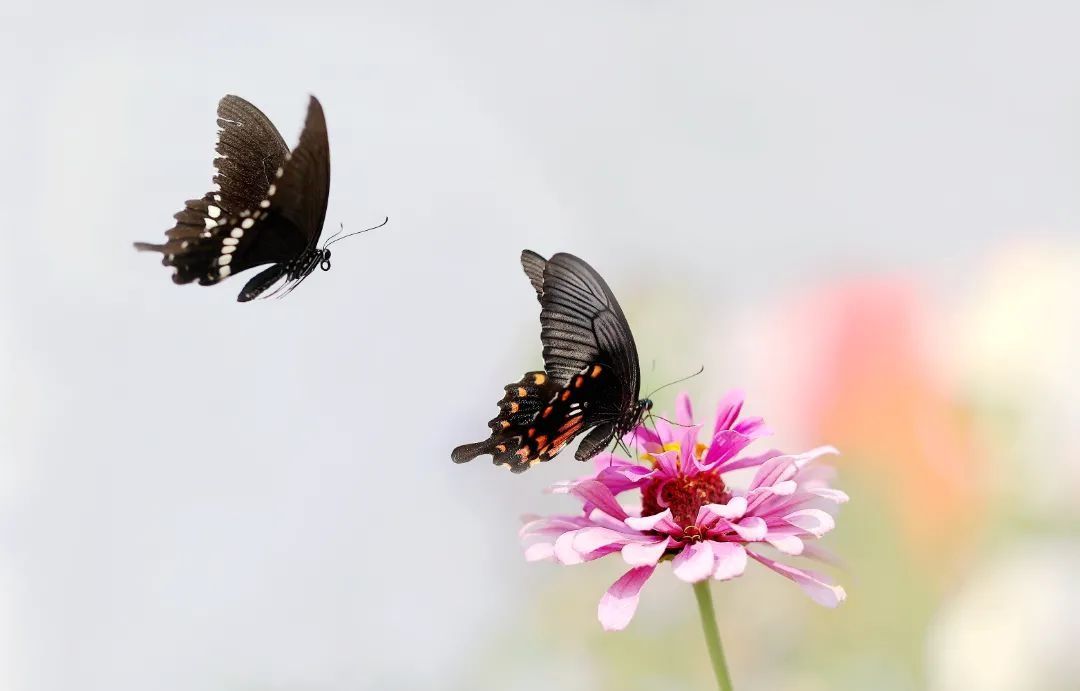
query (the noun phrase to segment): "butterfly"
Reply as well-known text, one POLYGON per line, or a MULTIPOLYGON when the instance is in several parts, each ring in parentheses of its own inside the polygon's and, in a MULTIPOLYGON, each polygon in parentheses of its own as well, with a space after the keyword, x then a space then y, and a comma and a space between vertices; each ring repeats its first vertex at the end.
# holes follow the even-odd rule
POLYGON ((320 102, 312 95, 298 146, 291 152, 273 124, 258 108, 238 96, 228 95, 220 100, 217 111, 219 131, 214 164, 217 172, 212 181, 219 187, 199 199, 187 201, 184 208, 174 215, 176 222, 163 244, 135 242, 136 250, 162 252, 164 265, 174 267, 173 282, 183 284, 213 285, 235 273, 268 263, 272 265, 249 280, 237 298, 243 303, 258 297, 280 280, 286 295, 320 266, 325 271, 331 269, 329 244, 344 238, 335 235, 320 249, 318 245, 326 214, 330 180, 330 162, 326 123, 320 102))
POLYGON ((551 459, 574 438, 591 429, 574 454, 579 461, 587 461, 608 446, 612 440, 633 430, 652 403, 646 399, 640 400, 640 366, 634 338, 620 306, 604 279, 586 262, 568 253, 558 253, 549 260, 527 249, 521 254, 521 262, 541 304, 541 337, 545 369, 526 373, 522 380, 506 385, 498 416, 488 423, 492 431, 487 440, 457 447, 452 453, 453 462, 464 463, 484 454, 492 454, 495 465, 506 465, 517 474, 537 463, 551 459))

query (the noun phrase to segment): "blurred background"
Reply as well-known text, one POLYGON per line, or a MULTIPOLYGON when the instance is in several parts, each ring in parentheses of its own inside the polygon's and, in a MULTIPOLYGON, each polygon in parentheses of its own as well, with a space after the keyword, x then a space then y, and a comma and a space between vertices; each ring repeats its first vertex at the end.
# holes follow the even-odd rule
MULTIPOLYGON (((705 414, 729 387, 747 390, 747 412, 767 417, 783 448, 840 447, 838 485, 852 495, 826 543, 845 559, 846 604, 822 610, 786 581, 752 564, 745 577, 713 588, 737 689, 1078 689, 1080 624, 1080 424, 1080 46, 1075 39, 1080 7, 1070 2, 763 3, 759 2, 395 2, 55 4, 14 0, 0 9, 0 124, 8 142, 0 179, 6 248, 0 304, 0 688, 17 691, 124 690, 336 691, 350 689, 546 690, 703 689, 712 684, 690 589, 665 573, 651 580, 629 630, 606 635, 596 621, 596 601, 623 569, 614 559, 571 569, 523 562, 516 535, 520 515, 571 508, 540 490, 582 472, 569 453, 522 476, 448 459, 454 445, 483 437, 503 384, 540 365, 537 306, 517 262, 520 249, 574 252, 595 265, 619 297, 638 338, 646 391, 705 367, 686 387, 705 414), (285 300, 236 305, 246 275, 215 288, 176 287, 154 257, 132 251, 132 240, 157 241, 184 200, 209 190, 217 99, 236 92, 263 108, 293 146, 310 92, 326 107, 334 168, 327 229, 391 225, 335 246, 334 264, 285 300)), ((676 387, 658 393, 658 409, 670 409, 676 387)))

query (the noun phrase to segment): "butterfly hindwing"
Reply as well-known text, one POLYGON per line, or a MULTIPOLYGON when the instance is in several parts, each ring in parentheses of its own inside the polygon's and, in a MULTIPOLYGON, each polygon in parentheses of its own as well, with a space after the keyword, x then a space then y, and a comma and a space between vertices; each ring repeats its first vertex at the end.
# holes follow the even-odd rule
POLYGON ((504 387, 506 393, 499 403, 500 413, 487 424, 493 432, 486 441, 459 446, 451 456, 455 462, 463 463, 483 454, 492 454, 495 465, 507 465, 514 472, 522 472, 536 463, 549 460, 592 424, 589 405, 594 394, 608 385, 602 365, 592 365, 581 372, 565 386, 560 386, 544 372, 529 372, 520 380, 504 387))

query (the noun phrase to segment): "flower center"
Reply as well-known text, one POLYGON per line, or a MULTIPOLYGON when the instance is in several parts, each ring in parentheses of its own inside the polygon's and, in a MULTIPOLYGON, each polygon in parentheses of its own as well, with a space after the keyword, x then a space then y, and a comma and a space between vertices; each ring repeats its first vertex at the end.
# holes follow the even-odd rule
POLYGON ((673 478, 659 478, 651 481, 642 488, 643 516, 654 515, 670 508, 675 522, 686 528, 694 526, 699 509, 704 505, 712 503, 722 503, 727 500, 726 488, 719 474, 715 472, 704 472, 691 476, 680 474, 673 478))

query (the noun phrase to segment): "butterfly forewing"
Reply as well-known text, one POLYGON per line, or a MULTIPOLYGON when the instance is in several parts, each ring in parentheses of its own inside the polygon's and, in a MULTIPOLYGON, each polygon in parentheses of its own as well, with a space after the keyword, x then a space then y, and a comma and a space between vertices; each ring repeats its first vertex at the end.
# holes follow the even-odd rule
POLYGON ((219 202, 223 210, 235 214, 242 210, 254 210, 263 200, 277 170, 283 165, 289 149, 277 129, 262 111, 244 99, 234 95, 228 95, 220 100, 217 111, 219 132, 216 150, 219 155, 213 162, 217 172, 212 181, 218 185, 219 202))

